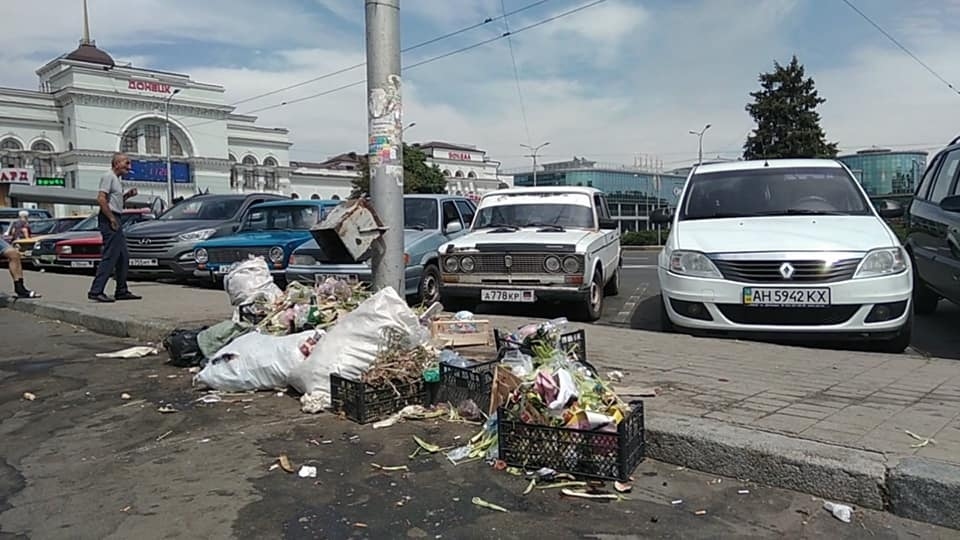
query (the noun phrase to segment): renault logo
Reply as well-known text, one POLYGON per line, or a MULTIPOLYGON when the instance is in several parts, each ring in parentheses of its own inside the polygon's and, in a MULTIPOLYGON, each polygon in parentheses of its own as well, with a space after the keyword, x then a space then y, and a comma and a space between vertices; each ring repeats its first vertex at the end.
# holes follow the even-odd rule
POLYGON ((142 238, 137 242, 141 245, 146 245, 151 243, 151 240, 148 238, 142 238))
POLYGON ((781 275, 784 279, 791 279, 795 272, 795 269, 790 262, 785 262, 779 267, 779 271, 781 275))
POLYGON ((504 264, 507 269, 511 268, 513 260, 512 261, 512 256, 508 255, 507 254, 504 258, 504 264))

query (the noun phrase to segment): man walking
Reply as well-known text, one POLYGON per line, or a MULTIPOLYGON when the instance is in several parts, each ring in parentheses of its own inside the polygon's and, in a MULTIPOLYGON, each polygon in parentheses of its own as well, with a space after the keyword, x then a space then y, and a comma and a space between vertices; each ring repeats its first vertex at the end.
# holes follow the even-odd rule
POLYGON ((119 217, 122 213, 125 201, 138 193, 135 187, 124 194, 121 177, 130 171, 131 165, 129 157, 122 153, 115 153, 112 160, 112 171, 102 176, 100 181, 97 200, 99 205, 98 227, 102 237, 103 252, 94 280, 88 294, 89 299, 98 302, 108 303, 117 300, 138 300, 142 298, 130 292, 127 285, 129 257, 126 240, 119 217), (116 287, 113 299, 104 293, 108 279, 115 272, 116 287))

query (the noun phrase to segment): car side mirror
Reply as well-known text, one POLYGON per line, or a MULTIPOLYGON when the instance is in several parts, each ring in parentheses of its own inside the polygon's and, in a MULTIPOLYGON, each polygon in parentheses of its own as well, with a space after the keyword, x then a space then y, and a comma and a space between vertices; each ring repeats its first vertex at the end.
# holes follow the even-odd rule
POLYGON ((453 234, 459 232, 463 230, 463 225, 458 222, 450 222, 445 226, 444 231, 445 234, 453 234))
POLYGON ((598 223, 599 229, 604 230, 614 230, 618 229, 618 224, 617 220, 613 219, 605 218, 599 218, 598 223))
POLYGON ((905 208, 897 201, 885 199, 877 202, 875 206, 879 215, 883 218, 888 219, 902 217, 905 213, 905 208))
POLYGON ((238 232, 241 226, 239 223, 235 223, 237 224, 233 224, 231 227, 232 232, 238 232))
POLYGON ((946 197, 940 202, 940 206, 942 210, 949 212, 953 212, 960 213, 960 195, 955 195, 946 197))
POLYGON ((650 222, 657 224, 666 224, 672 221, 673 215, 673 211, 668 208, 659 208, 654 210, 650 214, 650 222))

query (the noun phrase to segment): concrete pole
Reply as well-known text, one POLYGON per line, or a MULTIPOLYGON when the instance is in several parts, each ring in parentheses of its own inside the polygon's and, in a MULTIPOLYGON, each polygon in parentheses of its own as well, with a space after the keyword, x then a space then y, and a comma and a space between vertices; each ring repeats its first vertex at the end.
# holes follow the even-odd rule
POLYGON ((169 115, 169 110, 170 102, 175 95, 179 93, 179 89, 174 89, 170 96, 165 99, 165 104, 164 108, 165 114, 166 138, 166 175, 168 195, 168 205, 172 207, 174 198, 174 184, 172 176, 171 151, 171 133, 169 115))
POLYGON ((399 0, 365 0, 369 151, 370 183, 370 194, 373 206, 387 229, 382 237, 380 249, 375 250, 372 260, 373 284, 376 291, 391 286, 403 296, 404 253, 403 193, 404 189, 402 142, 403 135, 400 66, 399 0))

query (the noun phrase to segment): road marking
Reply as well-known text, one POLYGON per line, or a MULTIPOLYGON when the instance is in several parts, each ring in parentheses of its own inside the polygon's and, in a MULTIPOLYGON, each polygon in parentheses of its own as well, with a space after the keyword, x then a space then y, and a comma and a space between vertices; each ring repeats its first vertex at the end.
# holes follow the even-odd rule
POLYGON ((617 315, 614 321, 615 324, 625 324, 631 316, 636 307, 645 294, 649 286, 647 283, 644 283, 635 289, 634 293, 624 304, 621 311, 617 315))
POLYGON ((654 265, 626 265, 622 266, 622 268, 627 269, 653 269, 657 268, 657 265, 653 264, 654 265))

